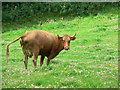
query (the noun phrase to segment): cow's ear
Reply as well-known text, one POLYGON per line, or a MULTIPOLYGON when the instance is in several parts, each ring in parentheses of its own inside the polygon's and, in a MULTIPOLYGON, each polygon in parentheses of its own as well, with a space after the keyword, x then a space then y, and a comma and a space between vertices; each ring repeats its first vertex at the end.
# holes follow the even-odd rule
POLYGON ((70 37, 70 40, 75 40, 77 38, 75 37, 70 37))
POLYGON ((58 39, 62 39, 62 36, 57 35, 58 37, 58 39))

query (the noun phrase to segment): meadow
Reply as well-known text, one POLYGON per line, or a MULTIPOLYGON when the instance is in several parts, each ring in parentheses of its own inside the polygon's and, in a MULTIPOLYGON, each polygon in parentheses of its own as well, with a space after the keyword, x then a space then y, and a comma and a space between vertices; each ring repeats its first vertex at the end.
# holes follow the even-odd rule
POLYGON ((59 18, 58 20, 54 21, 53 19, 49 19, 49 21, 44 23, 41 26, 40 24, 34 25, 30 27, 22 27, 17 30, 12 30, 8 32, 3 33, 2 36, 2 69, 2 88, 118 88, 118 15, 117 8, 111 8, 95 16, 89 15, 91 16, 85 17, 72 17, 68 19, 63 18, 65 19, 59 18), (10 45, 10 48, 8 64, 6 64, 6 60, 5 56, 6 52, 5 47, 8 43, 14 40, 19 36, 28 31, 32 30, 36 30, 39 29, 47 31, 56 35, 60 35, 61 36, 67 34, 72 36, 75 32, 76 34, 76 40, 72 41, 71 40, 70 50, 68 51, 63 50, 60 54, 53 59, 51 61, 49 66, 46 65, 46 59, 48 58, 45 58, 44 63, 42 67, 39 66, 40 61, 38 57, 37 64, 37 68, 38 69, 34 70, 34 66, 31 58, 29 59, 28 64, 28 70, 25 70, 23 59, 24 57, 20 46, 19 41, 15 42, 14 44, 10 45))

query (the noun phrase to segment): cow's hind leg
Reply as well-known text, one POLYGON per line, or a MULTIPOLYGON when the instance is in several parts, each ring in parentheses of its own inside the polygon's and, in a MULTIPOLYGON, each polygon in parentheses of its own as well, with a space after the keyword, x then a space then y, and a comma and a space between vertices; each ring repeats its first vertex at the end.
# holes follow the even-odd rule
POLYGON ((23 47, 22 48, 24 55, 24 61, 25 69, 27 69, 28 60, 28 56, 27 53, 23 47))
POLYGON ((27 69, 28 57, 27 52, 26 54, 25 48, 23 44, 23 40, 20 40, 20 44, 22 48, 22 50, 24 54, 24 61, 25 69, 27 69))
POLYGON ((37 61, 38 55, 34 55, 33 62, 35 69, 37 66, 37 61))
POLYGON ((39 53, 39 51, 35 51, 33 54, 33 62, 35 69, 37 65, 37 60, 39 53))
POLYGON ((28 60, 28 56, 26 51, 24 47, 22 47, 22 50, 24 54, 24 61, 25 69, 27 69, 28 60))
POLYGON ((24 61, 25 69, 27 69, 28 59, 28 55, 26 54, 24 54, 24 61))
POLYGON ((40 62, 40 66, 42 66, 45 56, 41 56, 40 62))

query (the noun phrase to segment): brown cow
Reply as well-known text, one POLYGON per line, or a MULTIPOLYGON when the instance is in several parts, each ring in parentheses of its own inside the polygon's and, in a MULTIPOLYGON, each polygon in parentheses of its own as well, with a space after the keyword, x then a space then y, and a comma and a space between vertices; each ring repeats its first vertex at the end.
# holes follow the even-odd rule
POLYGON ((45 55, 48 59, 47 61, 47 65, 48 65, 51 59, 52 59, 59 54, 60 51, 64 49, 67 50, 71 49, 69 48, 70 44, 70 40, 74 40, 77 38, 75 37, 76 33, 74 36, 63 35, 65 36, 59 36, 59 35, 57 36, 51 33, 45 32, 47 31, 38 30, 34 30, 32 31, 28 31, 24 34, 18 37, 18 38, 7 45, 6 46, 6 53, 7 63, 8 61, 8 55, 9 49, 9 45, 15 42, 20 39, 21 39, 20 43, 24 54, 24 61, 25 67, 27 70, 28 57, 32 57, 33 55, 33 61, 35 69, 36 67, 36 61, 39 55, 41 55, 40 67, 41 66, 42 66, 44 58, 45 58, 45 55))

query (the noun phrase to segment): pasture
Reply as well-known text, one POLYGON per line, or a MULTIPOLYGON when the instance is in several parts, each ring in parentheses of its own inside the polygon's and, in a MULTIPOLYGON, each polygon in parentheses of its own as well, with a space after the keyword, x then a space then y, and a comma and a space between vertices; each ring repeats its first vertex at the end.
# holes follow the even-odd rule
POLYGON ((49 22, 45 22, 44 24, 40 25, 40 24, 32 26, 33 27, 22 27, 17 30, 13 30, 2 34, 2 67, 2 88, 118 88, 118 15, 116 7, 111 9, 108 10, 110 11, 104 11, 107 13, 103 13, 96 15, 98 16, 78 17, 66 19, 63 20, 59 18, 59 20, 55 21, 51 19, 49 22), (45 57, 44 63, 42 67, 40 67, 40 62, 39 57, 37 61, 37 68, 38 69, 34 70, 34 66, 31 58, 29 58, 28 63, 28 70, 25 70, 24 64, 23 61, 24 57, 20 46, 19 41, 16 42, 11 45, 10 44, 10 48, 8 64, 6 64, 6 60, 5 56, 6 52, 5 47, 8 43, 16 39, 17 37, 30 30, 37 30, 35 29, 39 29, 47 31, 56 35, 62 35, 60 36, 67 34, 72 36, 75 32, 76 34, 76 40, 72 41, 71 40, 70 50, 68 51, 63 50, 58 56, 51 60, 50 65, 46 67, 46 59, 45 57))

